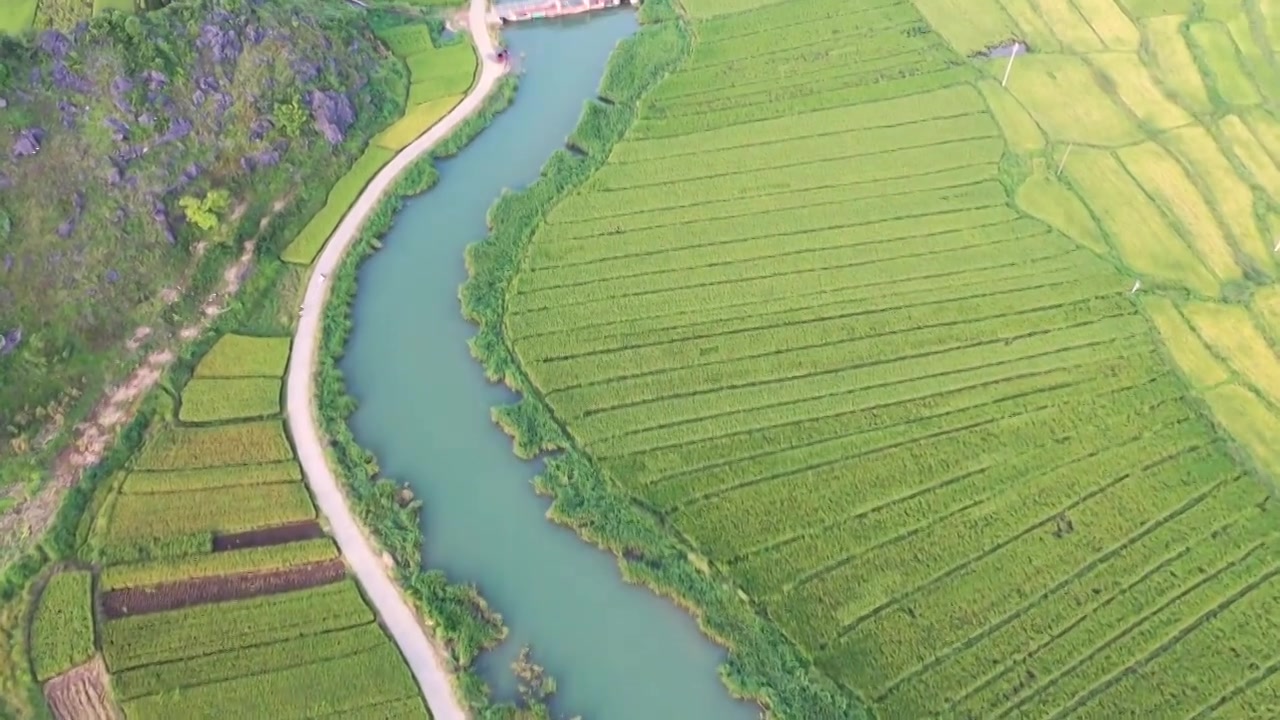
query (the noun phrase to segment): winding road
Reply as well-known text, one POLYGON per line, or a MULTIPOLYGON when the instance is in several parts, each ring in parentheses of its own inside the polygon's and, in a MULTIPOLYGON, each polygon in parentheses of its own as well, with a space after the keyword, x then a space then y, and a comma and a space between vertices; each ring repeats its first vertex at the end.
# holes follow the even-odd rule
POLYGON ((380 558, 353 517, 340 484, 328 464, 323 441, 318 426, 312 386, 327 291, 326 277, 335 273, 364 222, 399 175, 479 109, 507 68, 494 59, 495 48, 486 23, 487 0, 470 0, 467 23, 482 65, 478 81, 458 106, 396 156, 373 178, 337 227, 312 268, 292 346, 287 373, 286 405, 288 424, 308 484, 344 556, 385 627, 402 652, 436 720, 464 720, 467 715, 455 694, 449 671, 424 630, 417 615, 399 591, 380 558))

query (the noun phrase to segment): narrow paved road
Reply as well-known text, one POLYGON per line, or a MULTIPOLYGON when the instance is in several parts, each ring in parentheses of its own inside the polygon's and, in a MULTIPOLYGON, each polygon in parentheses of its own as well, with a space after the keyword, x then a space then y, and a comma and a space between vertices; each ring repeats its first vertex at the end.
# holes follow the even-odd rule
POLYGON ((334 274, 362 224, 400 174, 479 109, 506 69, 493 59, 495 49, 486 24, 487 0, 471 0, 468 15, 469 30, 481 59, 481 72, 475 87, 455 109, 391 160, 371 181, 333 233, 312 270, 292 348, 287 375, 287 413, 288 423, 307 481, 348 564, 405 658, 436 720, 462 720, 467 716, 455 694, 449 672, 422 628, 417 617, 354 520, 342 490, 326 460, 325 447, 318 429, 313 396, 313 377, 321 331, 321 323, 327 292, 326 277, 334 274))

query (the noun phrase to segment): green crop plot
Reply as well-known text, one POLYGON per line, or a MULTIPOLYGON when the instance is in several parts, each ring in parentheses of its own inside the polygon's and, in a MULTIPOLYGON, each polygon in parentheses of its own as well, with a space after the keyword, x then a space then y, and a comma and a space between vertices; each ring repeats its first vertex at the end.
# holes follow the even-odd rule
POLYGON ((179 610, 135 616, 107 622, 102 629, 103 650, 108 667, 113 672, 290 640, 373 622, 373 616, 352 579, 316 588, 229 602, 199 605, 179 610))
POLYGON ((397 151, 406 147, 434 125, 460 102, 462 95, 456 95, 451 97, 441 97, 418 104, 410 110, 398 121, 373 140, 378 146, 390 150, 397 151))
POLYGON ((241 335, 229 334, 221 337, 201 359, 194 372, 196 378, 279 377, 284 376, 291 340, 285 337, 256 337, 241 335))
POLYGON ((206 532, 232 533, 287 523, 313 519, 316 512, 305 486, 300 483, 232 487, 212 490, 120 496, 113 507, 108 534, 111 540, 168 538, 206 532))
POLYGON ((441 97, 463 94, 469 89, 473 81, 477 64, 475 52, 470 44, 458 43, 408 57, 406 61, 409 69, 412 86, 423 86, 423 89, 411 90, 410 108, 414 103, 412 98, 417 97, 420 102, 441 97))
POLYGON ((88 660, 94 653, 94 632, 92 586, 92 574, 86 571, 62 571, 52 576, 41 592, 31 627, 31 654, 36 678, 42 682, 88 660))
POLYGON ((174 427, 164 429, 144 447, 137 460, 136 468, 148 471, 162 471, 209 468, 223 466, 280 462, 293 458, 293 451, 286 438, 282 421, 278 420, 259 421, 208 427, 174 427))
POLYGON ((298 542, 228 551, 204 555, 110 566, 104 569, 100 577, 100 587, 104 591, 158 584, 186 579, 276 570, 293 566, 330 560, 338 556, 337 547, 329 537, 298 542))
POLYGON ((207 379, 195 378, 184 387, 179 415, 181 421, 194 423, 255 418, 278 414, 281 408, 282 380, 273 378, 246 377, 248 378, 207 379))
POLYGON ((371 144, 344 177, 335 184, 328 196, 326 203, 282 253, 282 259, 291 263, 306 265, 313 261, 359 195, 377 173, 394 155, 395 151, 371 144))
POLYGON ((0 33, 19 34, 31 29, 34 23, 36 13, 39 0, 11 0, 0 6, 0 33))
MULTIPOLYGON (((1182 18, 1156 18, 1156 0, 1006 0, 978 3, 867 0, 770 3, 702 0, 682 4, 693 15, 689 57, 637 105, 635 122, 614 146, 554 165, 570 188, 527 240, 509 231, 468 255, 485 285, 462 292, 469 313, 482 319, 482 353, 494 377, 519 370, 570 437, 573 453, 673 527, 702 561, 726 576, 826 675, 867 699, 879 717, 1191 717, 1217 709, 1261 707, 1280 632, 1280 551, 1270 493, 1254 469, 1280 463, 1264 439, 1280 425, 1264 398, 1279 389, 1280 361, 1239 297, 1254 298, 1260 318, 1272 307, 1253 291, 1273 265, 1253 200, 1277 178, 1262 114, 1206 115, 1230 69, 1214 31, 1181 39, 1182 18), (957 51, 1052 31, 1062 52, 1019 56, 1006 89, 998 83, 1007 62, 962 59, 957 51), (510 273, 493 291, 486 261, 510 273)), ((555 441, 550 415, 514 421, 520 449, 555 441)), ((596 517, 576 506, 566 514, 587 524, 596 517)))
POLYGON ((137 471, 129 473, 123 484, 123 492, 130 494, 175 493, 249 485, 262 485, 292 482, 302 479, 301 468, 294 459, 279 462, 255 465, 237 465, 189 470, 159 471, 137 471))

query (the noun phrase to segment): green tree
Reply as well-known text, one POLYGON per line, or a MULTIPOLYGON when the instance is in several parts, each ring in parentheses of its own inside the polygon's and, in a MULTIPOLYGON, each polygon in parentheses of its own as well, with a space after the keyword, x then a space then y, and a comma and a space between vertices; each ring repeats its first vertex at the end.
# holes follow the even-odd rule
POLYGON ((308 115, 301 105, 299 98, 295 97, 290 101, 277 103, 273 113, 273 122, 285 137, 294 138, 299 136, 308 119, 308 115))
POLYGON ((219 214, 225 211, 229 205, 230 197, 226 190, 216 189, 208 191, 203 198, 197 198, 193 196, 183 196, 178 203, 183 210, 187 220, 202 230, 209 231, 217 227, 220 219, 219 214))

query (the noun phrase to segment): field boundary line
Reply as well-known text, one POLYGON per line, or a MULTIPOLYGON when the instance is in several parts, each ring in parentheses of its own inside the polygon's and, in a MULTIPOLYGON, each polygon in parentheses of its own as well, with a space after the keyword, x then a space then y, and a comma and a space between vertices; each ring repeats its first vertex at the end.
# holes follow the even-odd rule
POLYGON ((327 447, 318 425, 314 385, 328 284, 324 279, 336 272, 347 252, 359 236, 360 228, 401 174, 430 151, 464 121, 478 111, 505 72, 505 67, 494 59, 496 48, 487 23, 488 0, 469 0, 468 27, 481 63, 476 83, 458 105, 389 161, 361 192, 327 241, 312 265, 287 367, 285 419, 308 485, 342 553, 370 604, 404 657, 435 720, 462 720, 469 716, 458 698, 447 664, 424 629, 418 613, 410 606, 363 530, 352 515, 347 498, 328 461, 327 447))

